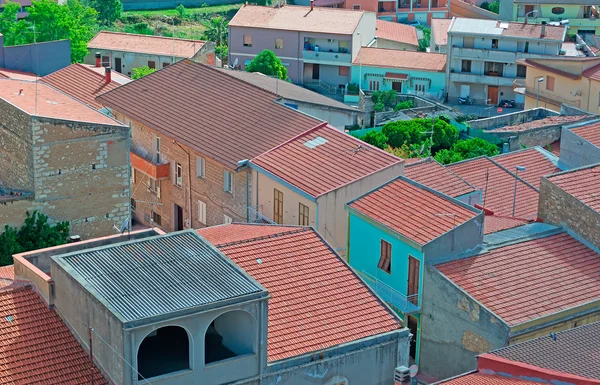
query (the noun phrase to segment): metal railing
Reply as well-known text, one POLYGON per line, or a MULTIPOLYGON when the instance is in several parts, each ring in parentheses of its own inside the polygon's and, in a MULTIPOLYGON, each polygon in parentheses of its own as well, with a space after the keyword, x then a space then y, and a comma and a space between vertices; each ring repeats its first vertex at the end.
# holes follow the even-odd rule
POLYGON ((421 308, 418 294, 410 295, 407 296, 399 292, 365 271, 359 273, 382 300, 406 314, 407 313, 412 313, 420 311, 421 308))
POLYGON ((313 80, 306 80, 304 81, 304 85, 308 87, 314 87, 321 88, 324 92, 332 94, 336 94, 338 89, 339 88, 335 86, 322 81, 317 79, 313 80))
POLYGON ((248 209, 248 223, 256 223, 273 224, 277 224, 269 218, 261 214, 262 209, 262 205, 257 205, 259 206, 250 206, 246 209, 248 209))

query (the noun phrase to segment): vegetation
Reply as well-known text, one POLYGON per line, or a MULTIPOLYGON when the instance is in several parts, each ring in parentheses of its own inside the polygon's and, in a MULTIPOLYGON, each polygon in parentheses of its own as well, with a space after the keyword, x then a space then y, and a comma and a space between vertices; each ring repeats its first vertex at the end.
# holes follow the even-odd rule
POLYGON ((142 66, 137 68, 133 68, 133 70, 132 79, 135 80, 150 74, 156 72, 156 69, 148 67, 149 66, 142 66))
POLYGON ((442 164, 448 164, 484 155, 491 156, 499 154, 499 148, 495 145, 488 142, 480 138, 471 138, 473 139, 460 140, 453 145, 451 149, 445 149, 440 151, 435 155, 435 159, 442 164))
POLYGON ((347 94, 352 95, 358 95, 359 93, 359 87, 356 83, 352 83, 347 86, 347 94))
POLYGON ((413 108, 414 105, 412 100, 407 100, 396 104, 395 108, 394 106, 394 111, 398 111, 408 109, 413 108))
POLYGON ((34 211, 31 215, 28 211, 24 224, 19 229, 6 225, 4 233, 0 234, 0 266, 13 264, 12 255, 18 253, 65 244, 69 236, 69 222, 60 222, 52 226, 48 224, 48 216, 34 211))
POLYGON ((479 116, 476 114, 464 114, 466 115, 461 115, 456 118, 456 122, 461 123, 467 122, 467 121, 479 119, 479 116))
POLYGON ((246 67, 246 72, 257 72, 262 73, 268 76, 275 76, 282 80, 287 80, 287 71, 286 67, 282 64, 281 60, 275 55, 273 51, 267 50, 262 50, 246 67))
POLYGON ((418 51, 426 52, 429 47, 430 43, 430 39, 431 29, 420 25, 416 28, 422 31, 423 36, 418 42, 418 51))
POLYGON ((98 14, 97 18, 100 25, 112 25, 116 20, 120 18, 123 11, 123 5, 121 0, 85 0, 85 4, 90 7, 96 10, 98 14))
POLYGON ((499 14, 499 9, 500 3, 499 5, 499 0, 495 0, 490 3, 487 1, 482 2, 480 6, 482 8, 494 13, 499 14))
POLYGON ((381 149, 384 149, 389 146, 388 143, 388 137, 380 131, 377 131, 373 130, 375 131, 369 131, 360 139, 372 145, 381 149))
POLYGON ((393 90, 386 91, 373 91, 371 98, 376 107, 378 107, 381 109, 373 108, 378 112, 382 111, 386 108, 393 108, 396 104, 398 95, 397 91, 393 90))
POLYGON ((216 55, 223 59, 228 56, 228 21, 222 16, 217 16, 211 18, 206 24, 206 30, 204 34, 204 38, 210 41, 214 41, 216 45, 216 55))

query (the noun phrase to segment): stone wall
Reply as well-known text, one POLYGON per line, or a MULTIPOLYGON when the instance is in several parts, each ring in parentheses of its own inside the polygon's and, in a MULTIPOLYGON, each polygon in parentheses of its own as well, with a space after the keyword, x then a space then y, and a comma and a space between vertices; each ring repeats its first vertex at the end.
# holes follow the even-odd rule
POLYGON ((544 222, 560 226, 565 226, 596 246, 600 248, 600 233, 598 230, 600 227, 600 214, 579 200, 558 187, 545 177, 542 176, 539 194, 538 215, 544 222))
POLYGON ((33 191, 34 186, 33 175, 33 161, 31 141, 30 119, 29 115, 4 100, 0 100, 0 186, 10 189, 16 189, 29 191, 33 191))

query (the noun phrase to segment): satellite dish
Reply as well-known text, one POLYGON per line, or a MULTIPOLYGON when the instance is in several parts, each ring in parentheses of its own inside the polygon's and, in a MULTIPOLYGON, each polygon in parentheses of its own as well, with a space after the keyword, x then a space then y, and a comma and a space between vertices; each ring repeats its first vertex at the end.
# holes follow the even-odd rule
POLYGON ((413 364, 409 368, 409 374, 411 378, 416 376, 418 372, 418 366, 413 364))
POLYGON ((115 223, 115 225, 112 226, 121 234, 123 234, 129 227, 129 218, 126 218, 122 223, 120 227, 118 229, 115 223))
POLYGON ((233 65, 230 65, 231 70, 232 69, 236 69, 238 65, 238 59, 237 57, 234 61, 233 65))

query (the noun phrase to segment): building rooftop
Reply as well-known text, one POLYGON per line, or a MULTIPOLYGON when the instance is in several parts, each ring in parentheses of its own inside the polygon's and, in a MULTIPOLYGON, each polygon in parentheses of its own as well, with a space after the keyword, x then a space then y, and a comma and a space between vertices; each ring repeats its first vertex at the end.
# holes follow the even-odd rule
POLYGON ((407 70, 417 70, 435 72, 444 72, 446 65, 446 55, 442 54, 422 52, 410 51, 368 47, 362 47, 359 53, 356 57, 353 64, 357 65, 377 67, 406 69, 407 70))
POLYGON ((399 177, 385 184, 348 204, 349 207, 357 212, 374 220, 420 245, 425 245, 454 228, 476 217, 480 212, 475 209, 462 204, 451 198, 432 191, 404 177, 399 177), (455 214, 457 216, 445 215, 449 213, 455 214))
POLYGON ((576 134, 587 141, 596 146, 600 148, 600 122, 593 123, 570 129, 570 131, 576 134))
POLYGON ((600 213, 600 195, 599 191, 600 181, 600 165, 594 165, 563 172, 547 177, 549 181, 564 191, 582 202, 593 210, 600 213))
POLYGON ((513 206, 513 196, 515 176, 495 162, 486 157, 478 157, 446 166, 452 171, 477 188, 482 191, 482 206, 492 211, 495 215, 504 216, 512 216, 524 219, 534 219, 537 217, 538 198, 538 191, 533 187, 526 183, 519 177, 517 184, 517 195, 514 216, 512 212, 513 206))
POLYGON ((600 81, 600 64, 598 64, 583 71, 582 74, 583 77, 598 81, 600 81))
POLYGON ((252 159, 252 163, 315 198, 379 171, 403 162, 403 160, 324 123, 320 126, 310 130, 252 159))
POLYGON ((286 5, 282 7, 263 6, 253 5, 244 5, 240 9, 229 23, 229 27, 247 27, 288 31, 309 32, 331 34, 349 35, 353 34, 361 19, 364 15, 364 12, 340 8, 327 8, 315 7, 312 11, 310 7, 302 6, 296 6, 286 5))
POLYGON ((139 53, 151 55, 168 56, 174 56, 180 58, 189 58, 194 56, 204 45, 206 41, 171 38, 172 37, 154 36, 119 32, 107 31, 101 31, 88 43, 87 47, 90 51, 97 50, 106 50, 139 53))
POLYGON ((378 19, 376 21, 376 38, 381 39, 388 40, 411 45, 418 46, 418 41, 417 30, 415 27, 396 22, 392 22, 378 19))
MULTIPOLYGON (((270 295, 268 317, 268 360, 272 362, 329 348, 334 346, 401 329, 402 325, 397 317, 368 287, 313 229, 300 227, 292 228, 274 226, 279 233, 260 237, 265 225, 259 225, 260 233, 248 232, 248 238, 242 241, 237 230, 232 230, 233 237, 228 239, 223 232, 214 233, 210 228, 198 230, 199 234, 215 244, 223 253, 251 275, 267 289, 270 295), (288 230, 280 233, 281 228, 288 230)), ((224 228, 233 228, 240 225, 228 225, 224 228)))
MULTIPOLYGON (((570 79, 577 80, 582 77, 578 74, 565 71, 538 62, 538 60, 529 58, 529 59, 517 59, 515 63, 523 65, 543 71, 555 74, 566 77, 570 79)), ((549 64, 554 61, 549 57, 543 59, 542 62, 549 64)), ((562 58, 557 58, 557 64, 564 63, 566 59, 562 58)), ((570 58, 571 60, 575 60, 579 61, 579 59, 570 58)))
POLYGON ((541 234, 535 239, 526 233, 524 238, 519 241, 514 239, 507 245, 494 248, 475 256, 437 265, 436 268, 464 291, 506 322, 509 326, 513 326, 566 310, 600 298, 600 255, 565 233, 549 235, 541 234))
MULTIPOLYGON (((105 80, 105 75, 95 71, 86 66, 76 63, 41 78, 42 81, 80 101, 95 109, 100 109, 104 106, 96 100, 97 96, 103 93, 119 87, 119 83, 112 81, 107 84, 105 80)), ((101 68, 103 72, 105 68, 101 68)))
POLYGON ((261 286, 211 245, 199 237, 192 230, 86 250, 52 257, 54 261, 85 288, 122 322, 128 322, 166 314, 227 300, 249 298, 266 294, 261 286))
POLYGON ((456 197, 471 193, 477 190, 474 187, 447 168, 442 165, 432 158, 427 158, 419 161, 406 164, 404 175, 413 180, 430 188, 452 197, 456 197))
POLYGON ((50 86, 41 82, 36 83, 21 80, 7 79, 0 79, 0 98, 31 115, 34 116, 73 121, 112 125, 122 125, 115 120, 82 103, 50 86))
POLYGON ((492 157, 492 160, 499 164, 503 167, 512 172, 516 172, 516 166, 523 166, 527 170, 519 172, 519 177, 533 186, 539 189, 541 177, 562 171, 557 166, 559 158, 553 154, 539 147, 535 147, 503 154, 492 157))
POLYGON ((432 32, 436 35, 434 36, 436 44, 441 45, 439 46, 447 45, 448 35, 448 30, 450 26, 452 19, 431 19, 431 26, 432 32))
POLYGON ((542 368, 596 380, 600 380, 600 368, 598 364, 600 356, 600 321, 556 333, 556 338, 545 336, 496 350, 490 353, 494 356, 542 368))
POLYGON ((7 79, 25 80, 30 81, 35 81, 39 78, 36 74, 27 72, 16 71, 7 69, 0 68, 0 79, 4 78, 7 79))
POLYGON ((226 225, 221 225, 208 227, 198 230, 201 235, 212 243, 218 245, 228 243, 237 242, 250 239, 273 236, 286 232, 295 231, 302 231, 303 227, 280 225, 256 224, 233 223, 226 225))
POLYGON ((590 116, 570 116, 561 115, 557 116, 550 116, 540 119, 527 122, 514 124, 492 129, 490 131, 496 132, 497 131, 501 131, 522 132, 545 127, 550 126, 564 125, 569 124, 580 121, 585 119, 589 119, 590 116))
POLYGON ((31 286, 14 286, 0 291, 0 344, 0 384, 4 385, 23 384, 56 384, 77 385, 90 382, 93 372, 94 384, 107 385, 109 384, 96 367, 91 368, 88 354, 83 349, 54 310, 49 309, 31 286))
POLYGON ((566 30, 566 26, 558 26, 546 25, 545 35, 542 36, 542 24, 521 23, 492 20, 461 18, 454 18, 448 30, 449 33, 495 36, 511 37, 544 40, 564 41, 566 30))
POLYGON ((484 222, 484 233, 485 235, 494 233, 505 230, 510 229, 524 225, 532 222, 532 220, 511 217, 507 216, 489 215, 485 215, 484 222))
POLYGON ((236 168, 239 161, 253 158, 278 145, 322 123, 318 120, 275 102, 273 94, 227 73, 189 60, 184 60, 99 96, 98 100, 105 105, 187 146, 232 168, 236 168), (157 105, 156 100, 163 101, 157 105), (179 121, 179 125, 172 124, 179 121))
MULTIPOLYGON (((118 72, 113 69, 112 71, 111 69, 111 77, 112 81, 117 83, 120 85, 126 84, 134 80, 131 79, 131 78, 123 74, 118 72)), ((105 75, 105 68, 101 66, 97 67, 94 65, 87 64, 83 64, 79 63, 81 65, 90 69, 103 76, 105 75)))
POLYGON ((14 267, 13 265, 10 265, 6 266, 0 267, 0 290, 1 290, 13 284, 14 280, 14 267))
POLYGON ((336 100, 289 82, 280 80, 276 78, 265 75, 261 73, 252 73, 244 71, 237 71, 225 69, 219 69, 229 75, 254 85, 266 91, 270 92, 275 96, 282 97, 286 99, 322 105, 338 109, 342 109, 355 112, 361 112, 357 108, 350 106, 336 100))
POLYGON ((531 381, 523 379, 507 377, 506 375, 498 374, 490 374, 477 372, 475 373, 469 373, 436 383, 435 385, 439 384, 448 385, 540 385, 540 381, 531 381))

